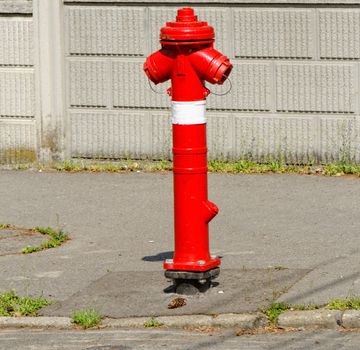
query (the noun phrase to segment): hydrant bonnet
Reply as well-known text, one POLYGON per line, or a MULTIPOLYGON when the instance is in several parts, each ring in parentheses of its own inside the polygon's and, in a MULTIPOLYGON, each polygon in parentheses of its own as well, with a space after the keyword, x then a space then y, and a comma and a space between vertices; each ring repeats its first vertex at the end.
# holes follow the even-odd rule
POLYGON ((199 22, 197 16, 194 15, 194 10, 191 8, 184 8, 179 10, 176 18, 176 22, 167 22, 165 27, 160 30, 160 41, 173 41, 178 43, 176 44, 181 44, 181 42, 198 41, 208 40, 213 41, 215 36, 213 27, 209 26, 207 22, 199 22))
POLYGON ((204 86, 204 81, 214 84, 223 84, 229 75, 233 67, 228 58, 213 47, 214 39, 214 29, 205 22, 199 21, 192 8, 184 8, 179 10, 175 22, 167 22, 165 27, 161 28, 160 35, 161 49, 149 56, 144 64, 144 70, 149 79, 156 84, 172 79, 172 88, 167 91, 172 96, 172 101, 191 101, 204 100, 210 91, 204 86), (190 85, 193 89, 182 88, 190 85))

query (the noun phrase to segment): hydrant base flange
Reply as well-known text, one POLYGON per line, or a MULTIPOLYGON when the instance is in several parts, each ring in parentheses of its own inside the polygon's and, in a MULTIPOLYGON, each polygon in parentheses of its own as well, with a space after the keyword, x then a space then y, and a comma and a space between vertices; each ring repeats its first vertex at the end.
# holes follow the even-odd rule
POLYGON ((168 278, 175 280, 179 279, 184 280, 197 280, 210 279, 214 279, 219 276, 220 270, 220 268, 215 268, 210 270, 202 272, 188 271, 182 271, 166 270, 165 273, 165 277, 168 278))
POLYGON ((206 261, 204 260, 200 260, 196 262, 188 261, 190 262, 184 262, 170 261, 172 262, 165 261, 164 264, 164 269, 167 271, 171 272, 175 271, 194 272, 196 273, 201 272, 207 272, 219 267, 221 263, 221 259, 217 257, 216 258, 212 258, 206 261))
POLYGON ((220 272, 220 268, 215 268, 208 271, 203 272, 185 271, 165 271, 165 277, 172 279, 174 286, 175 292, 178 294, 192 295, 205 292, 210 289, 212 284, 211 281, 216 278, 217 278, 220 272))

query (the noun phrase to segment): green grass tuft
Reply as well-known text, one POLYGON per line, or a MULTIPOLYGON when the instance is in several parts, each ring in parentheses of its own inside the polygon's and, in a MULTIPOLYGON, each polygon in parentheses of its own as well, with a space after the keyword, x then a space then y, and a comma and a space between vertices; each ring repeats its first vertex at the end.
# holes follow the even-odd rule
POLYGON ((5 229, 10 228, 10 224, 6 224, 0 223, 0 229, 5 229))
POLYGON ((168 171, 172 169, 172 164, 169 160, 151 161, 146 161, 124 160, 116 162, 99 162, 97 163, 93 162, 73 161, 71 160, 60 163, 56 163, 51 166, 54 169, 58 171, 75 172, 87 171, 88 172, 133 172, 140 171, 149 172, 168 171))
POLYGON ((320 306, 311 304, 307 305, 294 305, 292 306, 283 302, 279 303, 272 302, 270 306, 262 310, 261 311, 267 316, 269 321, 273 324, 276 325, 278 321, 279 316, 286 311, 290 310, 294 311, 315 310, 320 308, 320 306))
POLYGON ((208 165, 209 172, 226 173, 241 173, 245 174, 266 173, 290 173, 307 174, 311 173, 311 165, 288 165, 282 162, 276 162, 276 161, 265 163, 259 163, 247 160, 229 161, 209 160, 208 165))
POLYGON ((45 235, 49 236, 49 240, 37 246, 29 246, 25 247, 22 251, 23 254, 29 254, 35 252, 41 251, 47 249, 54 248, 59 246, 68 240, 69 240, 69 238, 68 234, 61 229, 60 230, 56 230, 50 227, 35 227, 34 230, 44 235, 45 235))
POLYGON ((151 327, 161 327, 163 324, 156 320, 156 318, 152 317, 148 322, 147 320, 144 324, 144 327, 150 328, 151 327))
POLYGON ((72 318, 72 322, 81 326, 85 329, 97 326, 101 321, 102 317, 101 316, 95 309, 91 308, 92 309, 83 309, 78 311, 74 311, 73 314, 72 318))
POLYGON ((327 164, 324 168, 325 175, 332 176, 340 176, 346 174, 351 175, 355 175, 360 176, 360 164, 352 163, 338 162, 340 163, 335 163, 327 164))
POLYGON ((36 298, 28 297, 20 297, 12 290, 5 293, 0 293, 0 316, 37 316, 38 312, 41 308, 50 304, 50 302, 41 296, 36 298))
POLYGON ((358 297, 356 298, 342 298, 332 299, 326 306, 327 309, 334 310, 344 310, 351 309, 360 310, 360 298, 358 297))
POLYGON ((278 318, 282 313, 290 309, 290 306, 287 304, 282 302, 280 303, 271 303, 269 307, 265 309, 262 310, 262 311, 268 318, 271 324, 277 324, 278 318))

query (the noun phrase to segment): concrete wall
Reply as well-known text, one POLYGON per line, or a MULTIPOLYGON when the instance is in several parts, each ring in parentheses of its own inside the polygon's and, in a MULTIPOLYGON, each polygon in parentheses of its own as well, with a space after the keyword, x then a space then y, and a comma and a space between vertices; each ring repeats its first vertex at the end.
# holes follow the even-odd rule
MULTIPOLYGON (((170 157, 171 131, 168 96, 154 93, 150 89, 142 69, 144 57, 159 48, 158 37, 159 28, 168 20, 173 20, 181 1, 67 0, 34 0, 34 21, 29 11, 29 1, 5 1, 0 10, 14 13, 0 17, 0 162, 36 156, 43 160, 74 158, 120 158, 124 157, 161 159, 170 157)), ((231 78, 233 85, 232 92, 224 97, 211 96, 208 100, 208 136, 210 157, 222 159, 249 158, 262 161, 281 159, 291 163, 326 162, 347 159, 360 161, 360 79, 359 75, 360 43, 360 1, 327 1, 317 0, 277 1, 216 0, 210 1, 186 1, 193 4, 200 19, 208 21, 216 30, 216 47, 231 58, 234 68, 231 78)), ((163 93, 168 86, 164 84, 155 88, 163 93)), ((220 88, 209 88, 220 93, 227 85, 220 88)))
POLYGON ((31 3, 27 2, 9 1, 4 1, 0 3, 0 162, 7 162, 15 160, 13 159, 26 160, 34 160, 36 157, 36 133, 35 110, 35 90, 33 30, 33 20, 31 16, 31 3))

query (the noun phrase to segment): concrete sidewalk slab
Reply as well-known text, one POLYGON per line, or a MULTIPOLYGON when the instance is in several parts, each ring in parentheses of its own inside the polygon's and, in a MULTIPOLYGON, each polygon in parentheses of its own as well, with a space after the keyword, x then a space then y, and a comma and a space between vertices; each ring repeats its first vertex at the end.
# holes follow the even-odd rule
POLYGON ((170 292, 168 287, 172 284, 166 281, 162 272, 112 272, 92 283, 86 288, 80 291, 64 301, 49 306, 41 311, 41 315, 52 316, 71 316, 73 311, 85 308, 94 308, 107 317, 115 318, 145 316, 164 316, 198 314, 218 315, 225 313, 235 313, 254 312, 269 304, 269 300, 273 300, 274 296, 284 291, 305 275, 309 271, 292 269, 285 270, 265 269, 233 270, 222 270, 218 279, 214 280, 215 285, 207 293, 191 296, 184 296, 188 302, 185 306, 174 309, 168 309, 166 305, 178 295, 170 292))

